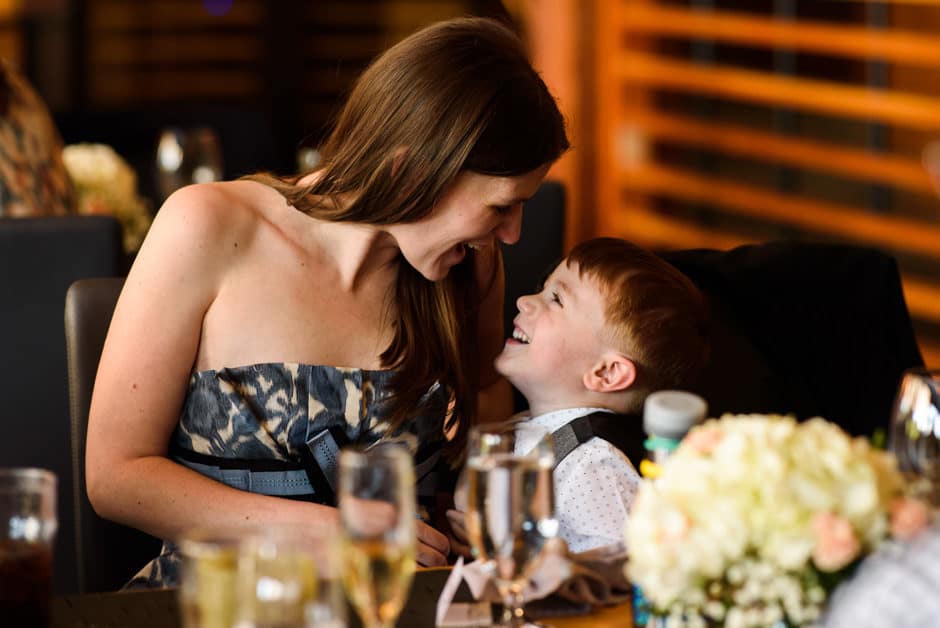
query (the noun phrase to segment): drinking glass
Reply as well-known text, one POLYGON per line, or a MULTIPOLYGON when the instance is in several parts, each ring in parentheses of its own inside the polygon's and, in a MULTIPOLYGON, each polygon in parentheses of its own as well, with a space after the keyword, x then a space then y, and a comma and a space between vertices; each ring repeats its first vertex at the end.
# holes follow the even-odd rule
POLYGON ((337 535, 333 532, 324 537, 329 540, 318 554, 317 571, 317 584, 314 599, 307 602, 305 606, 305 628, 347 628, 347 601, 343 588, 340 569, 340 546, 334 542, 337 535))
POLYGON ((57 527, 56 506, 56 475, 48 470, 25 468, 8 468, 0 471, 0 574, 0 624, 27 628, 43 628, 49 624, 51 595, 52 547, 57 527))
POLYGON ((317 536, 301 527, 291 526, 277 526, 267 528, 245 538, 240 545, 238 561, 236 611, 236 628, 305 628, 305 611, 307 603, 313 603, 317 598, 317 575, 316 556, 324 549, 317 536))
POLYGON ((892 412, 890 437, 890 448, 897 458, 900 469, 909 482, 912 492, 925 499, 935 507, 940 505, 938 490, 940 486, 940 370, 910 369, 903 374, 892 412))
POLYGON ((400 445, 381 444, 364 451, 345 450, 340 454, 338 499, 341 525, 342 567, 343 581, 347 594, 366 628, 387 628, 393 626, 407 598, 415 568, 416 534, 414 467, 411 454, 400 445))
POLYGON ((471 546, 476 557, 491 564, 494 582, 504 602, 501 626, 524 626, 523 590, 530 577, 538 568, 546 542, 558 535, 558 523, 555 517, 553 477, 554 452, 550 435, 525 423, 513 423, 489 427, 479 427, 471 430, 466 474, 468 498, 466 521, 471 546))
POLYGON ((231 628, 235 621, 236 597, 236 587, 240 546, 248 530, 218 530, 197 528, 184 534, 179 542, 181 557, 181 578, 179 590, 180 609, 183 628, 231 628))
POLYGON ((222 152, 218 135, 209 127, 199 127, 188 129, 172 127, 163 130, 159 137, 156 155, 157 177, 157 186, 162 202, 177 189, 193 183, 203 183, 222 180, 223 172, 222 152))

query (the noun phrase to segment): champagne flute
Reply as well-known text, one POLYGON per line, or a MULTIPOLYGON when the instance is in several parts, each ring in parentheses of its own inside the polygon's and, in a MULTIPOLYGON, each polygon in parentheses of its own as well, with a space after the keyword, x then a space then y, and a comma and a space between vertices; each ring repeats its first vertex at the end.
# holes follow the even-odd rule
POLYGON ((551 436, 523 422, 471 430, 467 471, 468 496, 467 529, 474 555, 491 563, 494 582, 504 601, 504 610, 499 626, 521 626, 525 624, 523 590, 531 575, 537 571, 546 543, 557 535, 558 523, 555 517, 552 469, 554 460, 551 436))
POLYGON ((379 444, 365 451, 344 450, 340 455, 339 472, 339 505, 341 528, 343 582, 348 596, 366 628, 388 628, 394 625, 406 600, 414 574, 416 545, 415 484, 413 461, 409 452, 397 444, 379 444))
POLYGON ((925 499, 934 507, 940 505, 938 490, 940 486, 940 370, 911 369, 906 371, 902 377, 892 412, 890 438, 890 446, 897 459, 901 471, 909 481, 912 492, 925 499))

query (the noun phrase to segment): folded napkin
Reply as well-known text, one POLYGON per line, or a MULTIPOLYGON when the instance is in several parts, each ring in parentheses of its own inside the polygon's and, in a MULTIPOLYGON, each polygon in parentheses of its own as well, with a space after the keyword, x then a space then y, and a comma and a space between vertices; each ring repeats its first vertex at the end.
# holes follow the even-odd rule
MULTIPOLYGON (((622 603, 630 598, 630 585, 624 574, 626 551, 621 543, 576 554, 571 554, 563 540, 555 539, 547 543, 523 593, 528 616, 541 617, 587 613, 593 606, 622 603)), ((437 626, 491 626, 492 618, 491 602, 501 603, 502 599, 493 580, 494 564, 488 561, 474 561, 465 565, 462 558, 455 564, 438 600, 436 618, 437 626), (465 582, 475 602, 467 603, 454 603, 454 597, 461 582, 465 582)))

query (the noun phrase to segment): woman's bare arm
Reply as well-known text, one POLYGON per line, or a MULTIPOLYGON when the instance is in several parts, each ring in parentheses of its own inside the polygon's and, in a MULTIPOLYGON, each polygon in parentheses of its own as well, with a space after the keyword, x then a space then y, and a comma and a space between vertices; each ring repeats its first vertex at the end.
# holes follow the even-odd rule
POLYGON ((224 192, 209 186, 192 186, 173 195, 161 209, 127 279, 112 320, 98 370, 89 419, 86 462, 87 486, 90 501, 101 515, 141 529, 161 538, 176 538, 182 530, 196 525, 215 526, 251 525, 260 522, 334 520, 335 510, 315 505, 255 495, 224 486, 167 459, 167 447, 179 415, 201 337, 203 318, 235 260, 227 250, 233 248, 228 240, 251 237, 252 221, 247 211, 233 210, 224 192))
MULTIPOLYGON (((166 458, 167 447, 179 416, 202 334, 204 316, 231 271, 239 264, 238 251, 249 247, 256 225, 249 209, 239 208, 236 200, 217 186, 193 186, 175 193, 160 211, 125 284, 110 327, 98 371, 89 420, 86 462, 87 490, 94 508, 103 516, 143 530, 158 537, 173 539, 190 527, 235 527, 300 522, 314 530, 319 525, 332 527, 338 518, 336 508, 249 493, 225 486, 166 458)), ((418 562, 425 565, 446 564, 447 538, 428 526, 418 525, 418 562)))

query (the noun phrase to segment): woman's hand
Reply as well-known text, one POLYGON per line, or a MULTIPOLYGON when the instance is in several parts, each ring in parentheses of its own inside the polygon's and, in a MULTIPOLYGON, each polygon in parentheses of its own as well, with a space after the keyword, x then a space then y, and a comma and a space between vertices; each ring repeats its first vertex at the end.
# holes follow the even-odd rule
POLYGON ((447 566, 447 556, 450 552, 450 542, 446 536, 429 525, 417 520, 417 540, 416 561, 421 566, 428 567, 447 566))
POLYGON ((465 558, 472 558, 472 550, 469 544, 469 540, 466 525, 466 515, 462 512, 454 509, 446 511, 446 515, 452 532, 451 541, 451 548, 454 553, 465 558))

